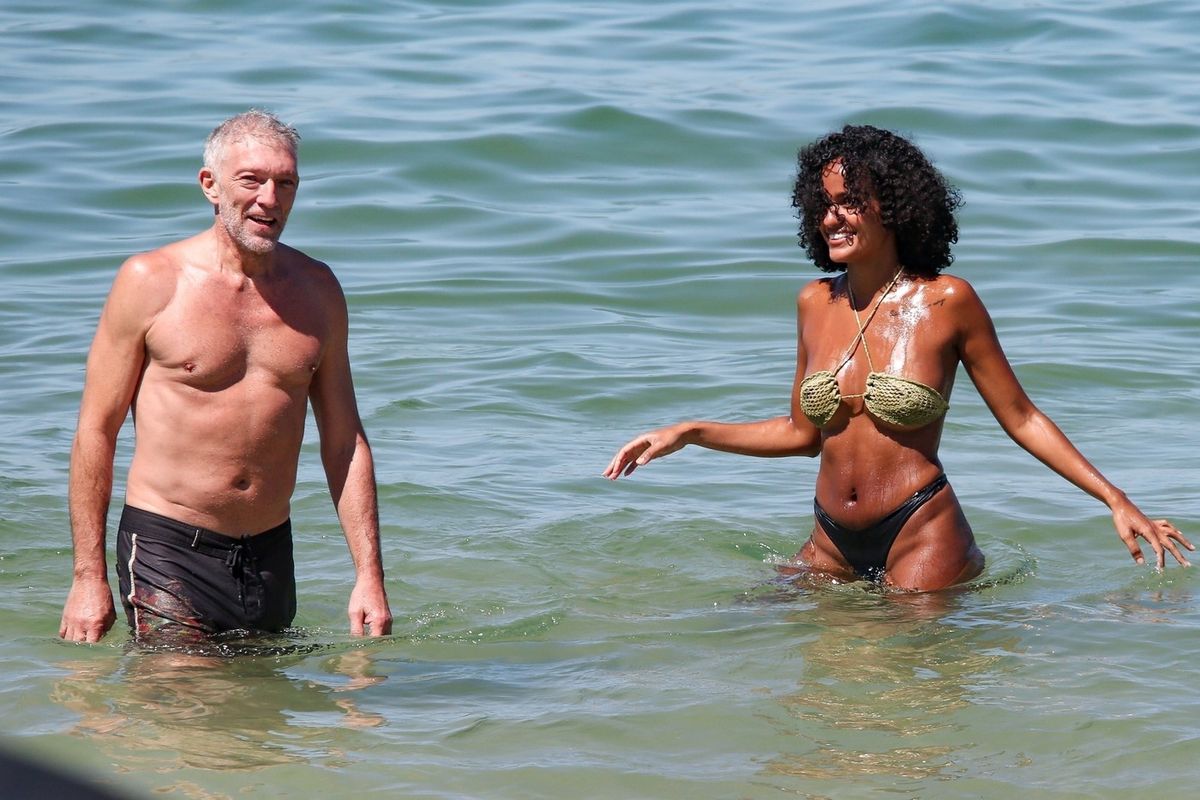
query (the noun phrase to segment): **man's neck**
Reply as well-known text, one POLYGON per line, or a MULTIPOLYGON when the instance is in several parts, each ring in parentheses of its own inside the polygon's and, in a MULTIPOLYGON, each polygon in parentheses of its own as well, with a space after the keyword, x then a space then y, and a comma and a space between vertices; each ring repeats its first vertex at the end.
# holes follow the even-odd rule
POLYGON ((219 223, 213 227, 213 238, 216 254, 215 265, 219 270, 244 276, 250 279, 268 277, 276 270, 279 244, 272 250, 266 253, 253 252, 241 246, 229 236, 219 223))

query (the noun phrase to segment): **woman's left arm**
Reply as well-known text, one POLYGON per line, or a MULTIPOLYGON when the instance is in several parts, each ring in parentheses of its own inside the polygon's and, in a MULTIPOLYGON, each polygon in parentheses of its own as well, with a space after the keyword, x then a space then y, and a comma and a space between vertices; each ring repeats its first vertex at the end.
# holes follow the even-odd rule
POLYGON ((1168 550, 1179 563, 1186 566, 1191 564, 1180 551, 1179 544, 1191 551, 1194 547, 1173 524, 1166 520, 1149 520, 1128 497, 1085 458, 1048 416, 1039 410, 1029 398, 1012 369, 1001 347, 990 315, 970 285, 960 279, 952 279, 953 285, 947 296, 949 309, 957 320, 959 357, 970 378, 1004 431, 1019 445, 1064 478, 1107 505, 1111 512, 1117 533, 1137 564, 1145 563, 1137 537, 1142 536, 1154 550, 1158 569, 1165 568, 1165 555, 1168 550))

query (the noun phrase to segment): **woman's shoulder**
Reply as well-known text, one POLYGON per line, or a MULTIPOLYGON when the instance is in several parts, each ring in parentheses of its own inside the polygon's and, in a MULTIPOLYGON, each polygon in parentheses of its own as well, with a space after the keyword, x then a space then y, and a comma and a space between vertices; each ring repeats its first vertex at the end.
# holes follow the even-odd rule
POLYGON ((975 305, 981 303, 978 295, 969 281, 958 276, 942 273, 933 278, 927 279, 928 291, 938 299, 944 300, 947 305, 975 305))
POLYGON ((945 316, 961 334, 991 328, 990 315, 983 302, 970 282, 955 275, 942 274, 930 280, 926 302, 929 307, 940 306, 944 309, 945 316))
POLYGON ((797 295, 797 304, 803 306, 817 301, 828 302, 833 296, 834 291, 833 286, 840 276, 829 276, 812 280, 802 286, 797 295))

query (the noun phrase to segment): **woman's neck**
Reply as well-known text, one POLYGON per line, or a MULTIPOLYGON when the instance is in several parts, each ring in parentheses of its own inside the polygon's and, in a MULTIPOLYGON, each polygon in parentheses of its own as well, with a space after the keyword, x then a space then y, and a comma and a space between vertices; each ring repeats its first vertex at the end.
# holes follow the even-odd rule
POLYGON ((848 264, 846 271, 846 280, 857 306, 869 305, 877 294, 893 283, 899 273, 903 271, 903 267, 895 259, 867 264, 848 264))

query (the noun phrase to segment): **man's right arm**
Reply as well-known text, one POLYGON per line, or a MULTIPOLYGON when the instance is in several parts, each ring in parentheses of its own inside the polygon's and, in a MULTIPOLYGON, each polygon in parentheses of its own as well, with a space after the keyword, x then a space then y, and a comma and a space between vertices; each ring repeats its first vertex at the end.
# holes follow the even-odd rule
POLYGON ((120 269, 101 315, 89 355, 77 429, 72 448, 68 497, 74 554, 73 581, 64 607, 59 634, 69 641, 98 642, 116 620, 115 609, 107 575, 106 554, 106 521, 113 481, 113 460, 118 434, 130 407, 146 356, 146 333, 155 314, 165 303, 162 271, 152 256, 131 258, 120 269))

